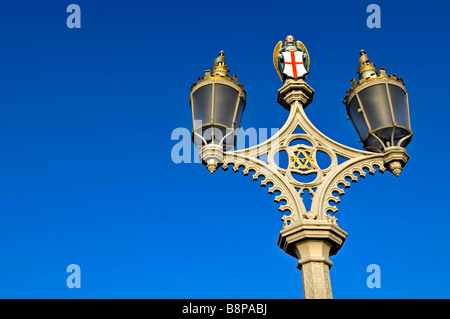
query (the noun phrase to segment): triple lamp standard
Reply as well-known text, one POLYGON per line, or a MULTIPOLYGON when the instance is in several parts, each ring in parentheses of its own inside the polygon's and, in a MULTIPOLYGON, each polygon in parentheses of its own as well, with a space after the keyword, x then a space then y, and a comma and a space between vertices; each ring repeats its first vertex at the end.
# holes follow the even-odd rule
POLYGON ((224 52, 221 51, 212 68, 191 87, 190 102, 192 110, 193 124, 192 138, 196 147, 200 149, 200 159, 212 174, 220 166, 226 171, 231 164, 235 173, 242 167, 245 176, 252 170, 254 181, 262 177, 261 186, 270 184, 269 193, 280 192, 274 202, 286 201, 279 209, 283 214, 283 226, 278 238, 278 246, 299 260, 297 266, 302 272, 303 298, 332 298, 329 270, 332 264, 328 257, 338 253, 348 234, 338 226, 335 214, 338 210, 334 204, 340 203, 339 196, 345 193, 344 189, 350 187, 350 181, 356 182, 359 177, 365 177, 366 173, 373 174, 378 170, 383 173, 387 169, 398 177, 409 158, 405 150, 412 137, 407 91, 401 78, 386 74, 384 67, 378 72, 363 49, 360 53, 358 67, 359 81, 351 80, 352 86, 347 92, 344 101, 348 115, 354 126, 366 151, 352 148, 341 144, 324 135, 310 121, 303 110, 312 102, 314 91, 305 81, 309 68, 309 54, 303 43, 294 40, 293 36, 288 36, 284 42, 280 41, 275 48, 273 56, 274 65, 283 83, 278 92, 278 102, 290 112, 287 121, 275 135, 256 146, 241 150, 229 151, 235 146, 237 133, 246 104, 246 92, 235 76, 229 77, 224 52), (320 167, 316 159, 317 152, 325 153, 330 159, 329 167, 320 167), (277 160, 279 152, 286 152, 289 158, 288 166, 281 168, 277 160), (303 197, 305 190, 314 196, 309 210, 304 206, 303 197), (294 177, 298 174, 302 176, 315 175, 313 181, 303 182, 294 177), (346 160, 339 165, 338 156, 346 160))

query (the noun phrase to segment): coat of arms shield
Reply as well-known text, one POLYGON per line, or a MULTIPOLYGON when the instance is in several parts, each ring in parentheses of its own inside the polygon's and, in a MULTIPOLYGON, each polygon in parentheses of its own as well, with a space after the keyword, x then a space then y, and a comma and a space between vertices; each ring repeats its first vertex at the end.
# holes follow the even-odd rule
POLYGON ((282 73, 289 77, 291 77, 295 79, 303 76, 308 73, 306 69, 305 68, 303 60, 303 52, 299 51, 292 51, 290 52, 282 52, 284 63, 283 62, 284 66, 282 73))

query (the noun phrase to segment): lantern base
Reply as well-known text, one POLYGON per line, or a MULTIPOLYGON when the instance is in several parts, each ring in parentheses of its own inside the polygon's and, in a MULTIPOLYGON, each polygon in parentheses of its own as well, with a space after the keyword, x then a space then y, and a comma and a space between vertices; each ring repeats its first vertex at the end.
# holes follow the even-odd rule
POLYGON ((394 146, 392 147, 388 147, 385 151, 386 157, 384 161, 384 166, 391 172, 396 176, 398 177, 402 171, 403 168, 406 164, 409 158, 409 156, 406 151, 403 147, 394 146))
POLYGON ((403 167, 402 166, 401 162, 397 161, 392 161, 394 162, 389 163, 389 171, 391 171, 396 177, 400 177, 399 176, 401 172, 403 167))
POLYGON ((200 153, 199 155, 202 162, 207 168, 211 174, 215 172, 219 166, 220 167, 223 163, 223 146, 222 146, 215 144, 207 144, 201 148, 200 153))

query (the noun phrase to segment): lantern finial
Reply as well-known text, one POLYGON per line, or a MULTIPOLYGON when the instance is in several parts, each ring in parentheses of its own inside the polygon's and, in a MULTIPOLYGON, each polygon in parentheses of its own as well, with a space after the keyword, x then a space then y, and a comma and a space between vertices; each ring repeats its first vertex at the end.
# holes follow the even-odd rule
POLYGON ((225 53, 222 49, 219 53, 219 55, 214 61, 213 67, 212 70, 212 75, 228 76, 229 69, 227 65, 226 64, 225 53))
POLYGON ((377 72, 374 64, 369 60, 368 56, 365 51, 366 50, 361 50, 360 53, 361 57, 359 58, 358 65, 358 71, 359 77, 360 79, 367 78, 375 76, 376 77, 377 76, 377 72))

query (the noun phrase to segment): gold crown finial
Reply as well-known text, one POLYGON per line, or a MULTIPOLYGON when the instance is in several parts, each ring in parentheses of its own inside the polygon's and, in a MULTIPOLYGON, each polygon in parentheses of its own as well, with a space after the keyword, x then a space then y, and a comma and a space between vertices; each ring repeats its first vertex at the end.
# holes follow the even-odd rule
POLYGON ((213 65, 212 70, 205 70, 205 76, 198 78, 196 82, 191 86, 191 90, 198 84, 202 82, 211 80, 216 79, 232 82, 241 88, 243 88, 243 84, 238 83, 238 77, 235 73, 231 78, 229 75, 229 69, 226 64, 225 53, 223 50, 219 52, 219 56, 215 59, 213 65))
POLYGON ((225 53, 222 49, 219 53, 219 55, 214 61, 214 62, 212 70, 212 75, 228 76, 229 67, 226 65, 225 53))
POLYGON ((372 81, 377 81, 382 79, 387 80, 393 80, 398 81, 400 86, 404 86, 403 79, 399 78, 394 74, 388 75, 385 68, 380 68, 378 73, 374 63, 371 62, 365 50, 360 50, 360 57, 358 61, 358 66, 356 74, 359 74, 359 81, 355 81, 354 77, 351 80, 352 87, 346 92, 346 96, 343 101, 346 105, 353 98, 356 89, 360 86, 372 81))
POLYGON ((377 72, 375 66, 370 60, 365 50, 361 50, 360 53, 361 57, 359 58, 358 65, 358 70, 359 78, 361 79, 370 77, 377 76, 377 72))

